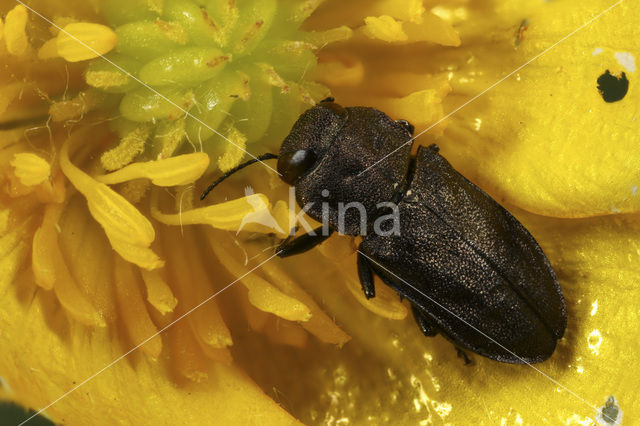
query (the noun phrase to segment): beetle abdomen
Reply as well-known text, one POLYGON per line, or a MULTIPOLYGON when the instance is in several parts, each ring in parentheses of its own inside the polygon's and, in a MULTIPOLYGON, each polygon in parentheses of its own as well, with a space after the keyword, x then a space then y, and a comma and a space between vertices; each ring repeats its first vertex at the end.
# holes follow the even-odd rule
MULTIPOLYGON (((563 297, 555 275, 538 244, 520 223, 496 202, 454 170, 447 161, 433 150, 421 148, 418 152, 414 177, 407 194, 399 206, 401 231, 399 236, 381 237, 373 234, 365 236, 361 250, 407 282, 396 282, 394 289, 409 299, 431 318, 444 334, 459 345, 491 358, 511 363, 538 362, 550 357, 566 326, 566 311, 563 297)), ((378 273, 390 275, 377 267, 378 273)))

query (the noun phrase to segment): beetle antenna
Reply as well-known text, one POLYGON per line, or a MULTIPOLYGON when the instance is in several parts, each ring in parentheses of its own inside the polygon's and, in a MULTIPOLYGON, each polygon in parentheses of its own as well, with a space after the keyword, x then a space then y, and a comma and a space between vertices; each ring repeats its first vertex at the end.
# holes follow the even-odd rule
POLYGON ((257 162, 261 162, 265 160, 275 159, 279 158, 277 154, 266 153, 250 160, 233 168, 227 172, 211 184, 202 194, 200 198, 203 201, 208 194, 208 193, 213 190, 216 186, 229 177, 240 170, 244 168, 257 162))

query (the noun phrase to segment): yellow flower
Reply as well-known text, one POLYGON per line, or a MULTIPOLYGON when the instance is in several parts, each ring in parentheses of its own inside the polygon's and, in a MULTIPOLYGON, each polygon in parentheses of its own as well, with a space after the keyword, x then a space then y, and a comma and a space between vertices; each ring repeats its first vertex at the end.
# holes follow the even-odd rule
POLYGON ((635 398, 640 373, 634 362, 640 253, 638 217, 637 70, 637 5, 624 2, 607 11, 608 3, 482 1, 446 0, 264 1, 116 0, 103 3, 72 1, 3 6, 0 28, 0 175, 0 259, 2 306, 0 310, 0 396, 39 410, 60 423, 161 423, 173 418, 185 423, 258 424, 320 423, 591 424, 610 395, 629 419, 640 414, 635 398), (455 167, 510 208, 538 239, 559 276, 570 314, 567 332, 551 360, 535 366, 505 365, 475 355, 472 367, 466 367, 446 340, 424 338, 393 291, 379 284, 374 300, 366 301, 358 285, 352 239, 334 236, 312 253, 271 262, 271 249, 291 228, 285 185, 265 167, 256 166, 216 190, 207 206, 194 200, 211 178, 238 165, 247 149, 253 155, 275 151, 300 112, 330 93, 342 104, 373 106, 416 125, 421 145, 436 142, 455 167), (630 80, 629 92, 614 103, 599 85, 600 76, 623 79, 630 80), (243 217, 263 212, 274 215, 280 232, 257 224, 244 224, 243 217), (492 86, 515 69, 515 75, 492 86))

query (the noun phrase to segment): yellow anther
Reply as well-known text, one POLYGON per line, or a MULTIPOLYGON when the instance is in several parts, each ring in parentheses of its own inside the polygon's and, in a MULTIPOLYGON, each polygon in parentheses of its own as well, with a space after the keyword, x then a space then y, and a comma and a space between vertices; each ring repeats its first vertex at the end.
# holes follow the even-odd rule
POLYGON ((98 177, 97 180, 107 184, 115 184, 141 178, 151 179, 153 184, 159 186, 176 186, 189 184, 200 178, 209 165, 209 158, 207 154, 203 153, 192 153, 169 158, 162 160, 146 162, 137 162, 112 173, 98 177))
POLYGON ((26 26, 28 18, 27 9, 21 5, 17 5, 10 11, 6 15, 4 26, 4 33, 7 50, 10 54, 18 56, 23 55, 28 51, 29 45, 26 33, 26 26))
POLYGON ((58 54, 66 60, 70 62, 77 62, 96 58, 105 54, 112 50, 117 45, 117 37, 114 31, 110 28, 103 25, 92 23, 73 23, 65 26, 57 38, 57 44, 58 54))
POLYGON ((38 50, 37 56, 39 60, 43 60, 55 58, 59 57, 57 46, 57 38, 53 38, 44 43, 38 50))
POLYGON ((35 186, 40 184, 50 177, 51 167, 47 161, 35 154, 31 153, 19 153, 14 155, 14 157, 10 163, 13 168, 14 166, 14 173, 23 185, 28 186, 35 186))
POLYGON ((228 130, 227 139, 231 141, 226 143, 224 154, 218 158, 218 166, 220 170, 227 171, 239 164, 245 153, 247 138, 239 131, 233 127, 228 130))
POLYGON ((368 37, 374 39, 379 39, 388 42, 396 42, 408 40, 408 36, 403 30, 402 23, 387 15, 385 15, 378 17, 367 17, 365 20, 365 25, 362 29, 363 33, 368 37))

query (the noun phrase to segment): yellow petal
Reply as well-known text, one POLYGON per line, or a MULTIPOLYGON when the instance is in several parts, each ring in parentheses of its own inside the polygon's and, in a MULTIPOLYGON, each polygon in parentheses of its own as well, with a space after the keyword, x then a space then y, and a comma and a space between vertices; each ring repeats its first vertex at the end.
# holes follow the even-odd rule
MULTIPOLYGON (((169 377, 166 364, 132 354, 134 362, 123 360, 106 369, 80 388, 47 409, 46 415, 55 421, 71 424, 86 422, 87 416, 97 419, 106 419, 103 424, 113 421, 115 406, 120 419, 165 419, 173 415, 196 422, 200 419, 214 419, 222 424, 273 425, 295 425, 300 424, 260 389, 239 367, 214 363, 207 368, 212 380, 192 385, 186 390, 169 377)), ((86 327, 76 323, 68 323, 64 340, 51 327, 52 316, 44 313, 52 310, 41 293, 36 293, 32 302, 27 307, 14 297, 4 298, 1 314, 3 349, 0 353, 0 369, 4 381, 11 390, 10 397, 32 408, 42 408, 111 363, 123 353, 118 344, 114 344, 112 330, 96 329, 88 333, 86 327), (25 352, 25 348, 46 348, 46 350, 32 350, 25 352)))
MULTIPOLYGON (((622 2, 575 35, 560 43, 454 116, 449 127, 457 130, 447 137, 452 145, 443 144, 443 154, 449 158, 472 179, 500 199, 540 214, 562 217, 582 217, 640 210, 640 171, 640 135, 636 118, 640 112, 640 93, 637 89, 640 59, 640 50, 635 42, 638 33, 635 18, 640 12, 640 5, 636 2, 622 2), (616 102, 606 102, 598 89, 598 79, 608 72, 621 78, 623 71, 630 84, 627 96, 616 102)), ((528 21, 526 32, 518 35, 518 47, 514 48, 514 39, 522 18, 511 17, 513 31, 505 32, 502 44, 513 52, 498 63, 481 53, 476 54, 477 60, 451 81, 455 92, 475 95, 510 71, 525 63, 610 6, 611 2, 599 0, 589 4, 589 8, 577 8, 571 3, 548 2, 536 12, 525 16, 528 21), (473 72, 483 67, 497 69, 490 77, 479 76, 473 72)), ((487 41, 481 52, 494 52, 496 47, 495 41, 487 41)), ((455 104, 464 102, 461 96, 455 104)))
POLYGON ((189 184, 200 178, 209 165, 209 156, 203 153, 192 153, 155 161, 143 162, 136 162, 119 170, 109 174, 96 177, 97 180, 103 183, 111 185, 141 178, 150 179, 155 186, 176 186, 189 184))
POLYGON ((57 50, 59 55, 69 62, 77 62, 92 59, 105 54, 112 50, 117 45, 117 37, 114 31, 109 27, 100 24, 80 22, 66 25, 57 37, 57 50))
POLYGON ((50 178, 51 171, 51 167, 49 163, 38 155, 31 153, 19 153, 14 155, 14 157, 10 164, 14 167, 16 175, 23 185, 30 186, 36 186, 50 178))
POLYGON ((13 9, 8 12, 4 21, 4 36, 7 50, 10 54, 18 56, 24 55, 28 51, 29 45, 26 30, 26 26, 28 18, 28 13, 26 8, 21 5, 16 5, 13 9))

